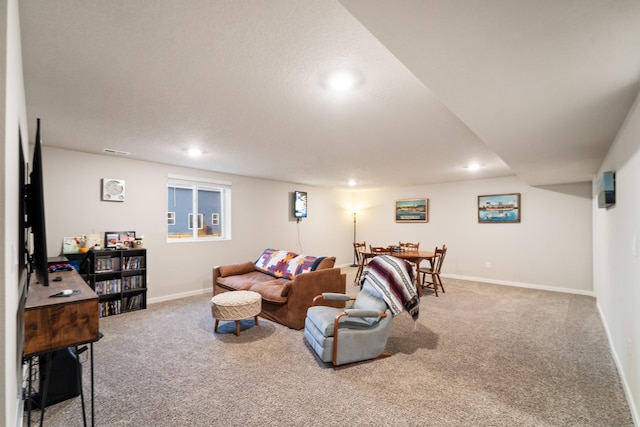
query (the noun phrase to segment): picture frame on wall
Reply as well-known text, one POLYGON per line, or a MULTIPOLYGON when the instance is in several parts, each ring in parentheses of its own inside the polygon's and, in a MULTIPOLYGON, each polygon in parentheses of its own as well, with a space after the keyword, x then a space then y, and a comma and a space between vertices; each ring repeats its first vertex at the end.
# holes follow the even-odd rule
POLYGON ((428 222, 428 198, 419 198, 415 199, 411 199, 395 200, 395 222, 404 223, 424 222, 428 222))
POLYGON ((507 194, 485 195, 478 196, 478 223, 520 223, 521 219, 521 197, 520 193, 509 193, 507 194))

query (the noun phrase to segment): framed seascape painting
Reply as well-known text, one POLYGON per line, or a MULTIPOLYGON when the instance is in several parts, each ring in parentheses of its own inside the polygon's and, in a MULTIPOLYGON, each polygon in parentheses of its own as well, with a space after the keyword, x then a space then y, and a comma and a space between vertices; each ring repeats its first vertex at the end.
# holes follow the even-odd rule
POLYGON ((512 193, 510 194, 486 195, 478 196, 478 223, 519 223, 521 218, 521 214, 520 193, 512 193))
POLYGON ((395 200, 395 222, 406 222, 410 223, 415 222, 428 222, 428 199, 424 198, 420 199, 415 199, 395 200))

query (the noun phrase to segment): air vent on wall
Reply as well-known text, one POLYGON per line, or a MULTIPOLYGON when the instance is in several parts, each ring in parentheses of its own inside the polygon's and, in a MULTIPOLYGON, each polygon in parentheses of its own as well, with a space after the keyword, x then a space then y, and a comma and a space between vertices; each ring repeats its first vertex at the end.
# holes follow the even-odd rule
POLYGON ((126 155, 124 156, 131 154, 128 152, 122 151, 114 149, 106 148, 105 149, 104 147, 103 152, 111 154, 122 155, 126 155))

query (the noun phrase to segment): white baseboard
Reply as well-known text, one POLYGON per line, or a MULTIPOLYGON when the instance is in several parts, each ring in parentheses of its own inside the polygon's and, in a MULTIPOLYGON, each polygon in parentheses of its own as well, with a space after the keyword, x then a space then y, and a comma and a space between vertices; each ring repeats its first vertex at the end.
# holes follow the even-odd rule
POLYGON ((147 301, 148 304, 152 304, 162 302, 193 296, 210 293, 212 294, 212 288, 207 288, 203 289, 192 291, 169 295, 160 297, 152 298, 147 301))
POLYGON ((640 426, 640 415, 635 405, 631 391, 626 378, 626 375, 614 346, 606 319, 602 312, 600 305, 596 301, 596 306, 605 330, 609 345, 610 350, 613 358, 620 378, 622 383, 625 394, 631 413, 633 420, 635 426, 640 426))
MULTIPOLYGON (((568 293, 588 296, 595 297, 595 292, 591 291, 567 288, 533 284, 529 283, 508 281, 502 280, 479 277, 468 276, 448 274, 443 274, 440 275, 444 278, 448 278, 485 283, 533 289, 550 291, 568 293)), ((341 264, 334 267, 344 268, 351 267, 351 264, 341 264)))
POLYGON ((448 274, 440 274, 444 278, 449 278, 486 283, 509 286, 542 290, 567 293, 589 296, 595 297, 595 293, 592 291, 550 286, 533 284, 528 283, 507 281, 487 278, 465 276, 448 274))

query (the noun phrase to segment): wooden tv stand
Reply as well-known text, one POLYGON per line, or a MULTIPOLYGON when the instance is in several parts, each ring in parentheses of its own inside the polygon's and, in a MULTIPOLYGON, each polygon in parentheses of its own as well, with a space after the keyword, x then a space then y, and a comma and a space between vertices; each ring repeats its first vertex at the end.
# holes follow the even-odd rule
POLYGON ((49 286, 45 287, 36 282, 33 276, 29 286, 25 308, 24 327, 24 356, 28 357, 65 348, 98 341, 99 337, 99 321, 98 296, 87 284, 75 270, 69 271, 57 271, 49 274, 49 286), (49 296, 65 289, 79 290, 80 293, 67 297, 51 297, 49 296), (61 277, 62 281, 52 281, 57 277, 61 277))
MULTIPOLYGON (((100 340, 99 321, 98 296, 81 277, 76 270, 49 272, 49 286, 46 287, 36 282, 35 277, 31 278, 27 295, 24 317, 24 358, 29 361, 29 383, 28 390, 31 390, 31 371, 33 359, 40 354, 48 358, 46 378, 50 376, 51 363, 50 362, 51 352, 69 347, 76 347, 83 344, 90 343, 91 377, 91 426, 94 426, 94 381, 93 358, 93 342, 100 340), (51 295, 67 289, 79 291, 79 293, 66 297, 51 297, 51 295), (60 281, 52 280, 59 277, 60 281)), ((44 419, 48 384, 47 378, 42 394, 40 423, 42 427, 44 419)), ((31 397, 27 400, 28 421, 27 425, 31 426, 31 397)), ((83 395, 81 386, 82 415, 85 427, 87 425, 83 395)))

